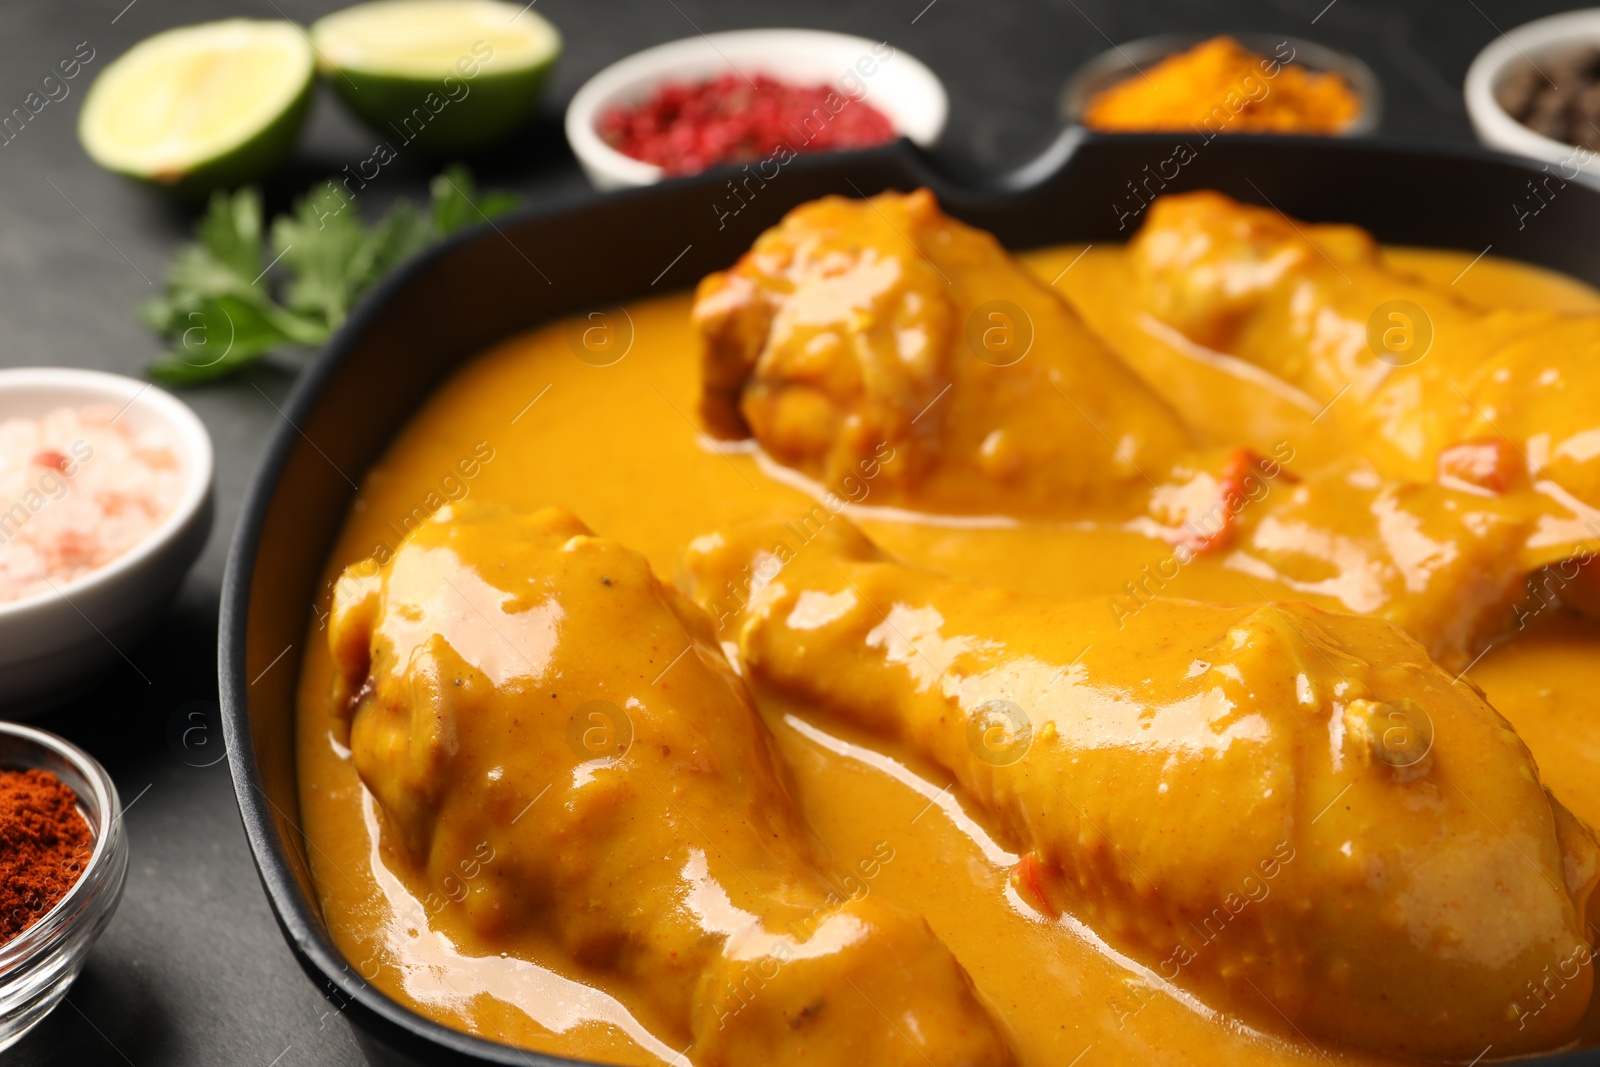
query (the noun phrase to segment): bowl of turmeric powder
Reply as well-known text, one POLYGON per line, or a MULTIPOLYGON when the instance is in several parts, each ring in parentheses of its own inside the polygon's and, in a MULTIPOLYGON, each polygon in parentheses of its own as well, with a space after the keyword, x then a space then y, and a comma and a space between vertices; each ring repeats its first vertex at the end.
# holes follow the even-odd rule
POLYGON ((1209 138, 1220 133, 1252 133, 1357 136, 1374 133, 1381 118, 1381 90, 1372 69, 1355 57, 1297 38, 1263 34, 1245 34, 1236 36, 1166 35, 1146 38, 1116 46, 1087 63, 1071 78, 1061 97, 1060 114, 1068 120, 1102 132, 1185 132, 1209 138))

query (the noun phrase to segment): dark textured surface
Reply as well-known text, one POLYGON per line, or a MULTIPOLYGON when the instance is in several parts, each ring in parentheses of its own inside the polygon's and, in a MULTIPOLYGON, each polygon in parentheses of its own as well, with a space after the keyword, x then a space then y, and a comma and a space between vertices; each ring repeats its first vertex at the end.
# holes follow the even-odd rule
MULTIPOLYGON (((216 445, 218 522, 210 544, 168 619, 92 693, 39 722, 87 747, 106 763, 124 796, 132 854, 126 897, 66 1004, 3 1059, 6 1064, 258 1065, 359 1064, 360 1056, 336 1010, 302 975, 279 937, 250 860, 224 765, 200 766, 222 754, 215 718, 215 614, 225 546, 260 447, 294 374, 289 361, 182 395, 206 421, 216 445), (212 730, 175 745, 181 727, 210 722, 212 730)), ((994 172, 1025 163, 1053 134, 1056 94, 1071 69, 1110 44, 1162 31, 1260 30, 1304 37, 1359 54, 1380 75, 1388 101, 1382 134, 1412 140, 1468 140, 1459 87, 1469 60, 1496 32, 1564 5, 1484 0, 1392 3, 1298 0, 1254 4, 1076 0, 1006 5, 960 0, 783 4, 696 0, 541 0, 537 9, 562 28, 568 45, 541 116, 511 150, 473 163, 485 183, 514 187, 534 200, 586 189, 559 134, 561 108, 574 89, 599 67, 640 47, 694 33, 760 25, 795 25, 843 30, 887 40, 930 64, 950 88, 953 115, 944 150, 967 165, 994 172)), ((49 104, 0 155, 0 366, 61 363, 136 374, 158 351, 131 311, 161 281, 171 250, 191 224, 187 215, 93 168, 79 150, 73 129, 89 78, 135 41, 162 28, 229 14, 310 20, 333 6, 301 0, 218 3, 181 0, 102 0, 92 3, 9 0, 0 7, 0 111, 8 111, 84 41, 96 54, 65 99, 49 104)), ((326 96, 319 98, 302 148, 273 191, 276 198, 370 154, 372 138, 326 96)), ((433 165, 402 154, 369 189, 365 211, 396 195, 418 196, 433 165)))

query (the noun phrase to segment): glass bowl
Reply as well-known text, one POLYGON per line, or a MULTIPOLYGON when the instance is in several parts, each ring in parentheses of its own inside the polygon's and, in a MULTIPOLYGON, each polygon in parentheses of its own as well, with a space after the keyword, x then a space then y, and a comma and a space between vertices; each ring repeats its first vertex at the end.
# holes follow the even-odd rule
POLYGON ((0 768, 11 770, 44 769, 52 772, 78 795, 79 809, 91 830, 94 851, 75 884, 50 910, 12 940, 0 945, 0 1052, 10 1047, 59 1004, 82 969, 90 949, 115 912, 122 895, 128 863, 128 846, 116 787, 100 763, 73 744, 44 731, 14 723, 0 721, 0 768))
MULTIPOLYGON (((1362 103, 1362 110, 1355 119, 1335 136, 1356 137, 1375 133, 1382 118, 1383 103, 1380 83, 1371 69, 1357 57, 1304 39, 1275 34, 1245 32, 1228 34, 1248 49, 1266 57, 1278 57, 1316 73, 1335 72, 1343 76, 1362 103)), ((1078 122, 1093 95, 1169 57, 1216 36, 1216 32, 1151 36, 1112 47, 1077 69, 1063 89, 1057 106, 1060 117, 1070 122, 1078 122)))

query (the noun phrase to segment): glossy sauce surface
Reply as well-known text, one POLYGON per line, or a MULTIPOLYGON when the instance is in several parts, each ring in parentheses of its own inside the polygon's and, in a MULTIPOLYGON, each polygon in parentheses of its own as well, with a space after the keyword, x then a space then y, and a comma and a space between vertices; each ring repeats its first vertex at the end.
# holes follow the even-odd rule
MULTIPOLYGON (((700 384, 687 295, 630 306, 634 342, 620 362, 600 368, 574 358, 566 323, 503 344, 465 369, 441 390, 369 476, 328 567, 329 582, 348 563, 398 546, 410 517, 459 498, 498 502, 526 511, 557 503, 580 515, 593 530, 642 551, 663 578, 681 575, 684 548, 695 535, 757 513, 804 516, 813 505, 790 476, 742 450, 712 447, 692 422, 700 384)), ((830 723, 825 730, 807 708, 758 692, 761 710, 777 739, 802 816, 817 830, 835 871, 852 875, 868 894, 922 913, 1008 1027, 1021 1063, 1126 1062, 1381 1062, 1373 1057, 1252 1031, 1215 1016, 1153 972, 1119 956, 1080 924, 1049 922, 1019 900, 1007 877, 1017 861, 955 800, 941 771, 830 723)), ((471 876, 438 884, 380 846, 376 813, 338 736, 330 706, 333 678, 320 616, 311 622, 299 724, 302 815, 324 913, 353 970, 384 991, 455 1027, 524 1046, 613 1062, 669 1062, 677 1050, 650 1032, 616 1000, 579 983, 532 949, 510 956, 449 919, 445 905, 471 876)), ((932 522, 875 507, 868 479, 849 514, 887 551, 934 568, 1036 594, 1106 598, 1171 553, 1170 546, 1129 531, 1070 523, 932 522)), ((1471 671, 1493 702, 1523 733, 1546 782, 1581 819, 1600 822, 1600 787, 1592 770, 1600 736, 1593 696, 1600 677, 1600 627, 1570 621, 1552 610, 1518 640, 1488 653, 1471 671)), ((1499 305, 1600 309, 1600 297, 1569 281, 1485 257, 1456 283, 1468 296, 1499 305)), ((1166 595, 1240 602, 1271 598, 1318 600, 1199 557, 1167 584, 1166 595)), ((1082 297, 1117 264, 1117 250, 1063 248, 1024 257, 1038 276, 1082 297)), ((1390 251, 1394 263, 1448 284, 1472 259, 1453 253, 1390 251)))

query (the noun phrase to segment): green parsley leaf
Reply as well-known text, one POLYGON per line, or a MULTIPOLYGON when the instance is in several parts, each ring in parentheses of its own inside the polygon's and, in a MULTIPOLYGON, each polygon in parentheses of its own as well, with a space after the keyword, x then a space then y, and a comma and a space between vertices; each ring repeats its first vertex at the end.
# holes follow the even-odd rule
POLYGON ((252 277, 258 275, 262 267, 262 209, 260 194, 252 188, 245 188, 230 198, 222 190, 212 195, 207 214, 201 220, 197 233, 200 243, 220 265, 238 275, 252 277))
POLYGON ((296 202, 290 215, 277 218, 272 227, 273 243, 284 267, 295 275, 284 287, 285 302, 291 311, 323 323, 330 332, 339 326, 365 282, 358 262, 368 234, 351 197, 341 186, 331 183, 302 197, 296 202))
POLYGON ((271 351, 293 345, 310 343, 304 334, 285 329, 286 320, 283 316, 232 296, 203 299, 184 313, 185 326, 172 350, 148 369, 152 377, 167 384, 182 385, 195 384, 222 376, 271 351))
POLYGON ((504 193, 486 193, 481 196, 476 195, 475 184, 470 172, 461 164, 453 164, 430 182, 433 225, 438 235, 443 236, 515 209, 521 203, 515 195, 504 193))
POLYGON ((284 348, 320 346, 342 324, 355 302, 383 276, 441 236, 516 207, 518 198, 505 194, 477 194, 470 172, 456 164, 432 181, 427 214, 400 199, 371 228, 364 224, 351 194, 331 179, 298 199, 288 214, 277 217, 270 229, 274 260, 266 262, 261 195, 252 188, 214 194, 195 231, 195 241, 178 250, 162 296, 140 307, 139 318, 169 343, 169 352, 148 369, 152 377, 170 384, 195 384, 225 375, 261 357, 284 348), (273 297, 271 272, 283 272, 282 301, 273 297))
POLYGON ((399 201, 375 224, 363 249, 363 259, 360 265, 366 279, 363 291, 401 263, 433 243, 440 236, 428 218, 407 201, 399 201))

